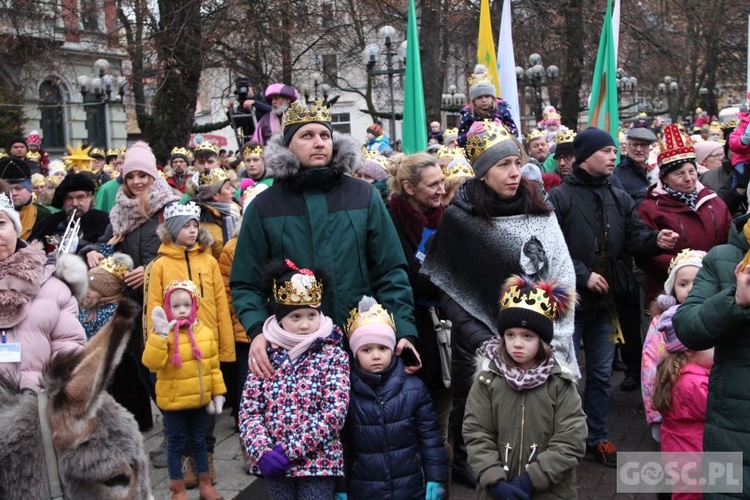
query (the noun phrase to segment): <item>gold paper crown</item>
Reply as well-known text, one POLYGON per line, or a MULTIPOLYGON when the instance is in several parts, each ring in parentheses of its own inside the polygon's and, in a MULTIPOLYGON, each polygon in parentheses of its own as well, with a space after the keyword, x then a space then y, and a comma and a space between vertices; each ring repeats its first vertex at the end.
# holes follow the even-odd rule
POLYGON ((190 155, 190 151, 187 148, 181 147, 175 147, 171 150, 170 154, 171 156, 178 155, 182 155, 189 159, 190 155))
POLYGON ((42 187, 46 186, 46 182, 44 177, 42 174, 38 173, 34 173, 31 177, 32 187, 42 187))
POLYGON ((546 138, 546 134, 542 131, 538 129, 533 129, 527 134, 526 138, 527 144, 536 139, 543 138, 547 139, 546 138))
POLYGON ((199 301, 200 297, 197 286, 193 281, 187 280, 174 280, 169 283, 166 287, 164 291, 164 296, 166 296, 168 292, 174 289, 182 289, 188 291, 192 296, 196 298, 196 301, 199 301))
POLYGON ((198 218, 200 217, 201 207, 194 202, 191 201, 185 204, 174 203, 165 207, 163 215, 165 221, 176 216, 186 216, 198 218))
POLYGON ((671 259, 670 264, 668 270, 668 274, 671 274, 673 270, 676 266, 684 264, 687 262, 691 262, 702 261, 706 255, 706 251, 695 250, 687 248, 680 251, 676 256, 671 259))
POLYGON ((291 277, 290 281, 286 281, 280 287, 274 279, 272 291, 275 303, 280 304, 294 306, 305 306, 318 308, 322 299, 323 287, 322 283, 316 279, 312 272, 306 269, 302 269, 291 277))
POLYGON ((4 152, 0 152, 0 159, 7 157, 8 157, 8 154, 4 152))
POLYGON ((470 87, 482 84, 489 84, 494 86, 494 83, 490 74, 488 73, 477 73, 472 75, 468 77, 467 82, 470 87))
POLYGON ((550 121, 554 120, 559 121, 561 120, 561 116, 559 113, 555 112, 551 112, 546 119, 546 121, 550 121))
POLYGON ((393 314, 389 312, 378 303, 374 302, 367 311, 360 312, 359 308, 355 308, 350 311, 346 326, 346 331, 349 336, 356 330, 364 325, 376 323, 379 324, 385 324, 389 326, 395 331, 395 322, 393 314))
POLYGON ((28 151, 26 154, 26 159, 30 160, 31 161, 37 162, 37 163, 41 161, 41 153, 32 151, 28 151))
POLYGON ((89 156, 93 157, 95 155, 103 157, 105 157, 105 151, 99 148, 92 148, 89 152, 89 156))
POLYGON ((387 174, 389 171, 389 162, 388 158, 387 158, 376 151, 365 151, 363 154, 363 163, 368 160, 377 163, 387 174))
POLYGON ((504 125, 493 121, 483 120, 484 131, 476 135, 472 135, 468 136, 465 148, 467 158, 472 165, 478 157, 488 149, 497 144, 506 140, 511 140, 512 136, 504 125))
POLYGON ((107 150, 106 155, 107 157, 114 156, 118 156, 121 154, 119 148, 111 148, 107 150))
POLYGON ((207 171, 202 172, 199 176, 199 186, 206 186, 211 185, 229 180, 227 175, 223 168, 214 168, 213 170, 207 171))
POLYGON ((446 138, 450 136, 456 136, 457 138, 458 132, 458 128, 449 128, 444 131, 444 138, 446 138))
POLYGON ((561 131, 557 134, 555 138, 555 142, 557 145, 565 143, 573 142, 577 134, 571 129, 561 131))
POLYGON ((108 272, 113 275, 118 279, 122 281, 130 271, 130 270, 126 264, 116 262, 114 258, 111 256, 105 258, 101 260, 97 267, 98 267, 108 272))
POLYGON ((212 152, 217 155, 218 155, 218 148, 213 144, 207 141, 204 141, 204 142, 195 148, 194 149, 195 152, 204 151, 208 151, 212 152))
POLYGON ((245 147, 242 153, 242 154, 243 159, 246 155, 253 155, 262 156, 263 152, 263 147, 259 145, 258 146, 252 147, 245 147))
POLYGON ((9 209, 15 211, 15 208, 10 198, 4 193, 0 192, 0 210, 7 210, 9 209))
POLYGON ((739 119, 735 118, 723 123, 722 126, 723 129, 730 129, 734 130, 739 124, 739 119))
POLYGON ((546 291, 538 287, 526 287, 522 288, 516 285, 512 285, 502 295, 500 303, 501 309, 516 308, 520 308, 532 311, 545 316, 551 321, 555 320, 557 313, 557 306, 556 302, 552 301, 546 291))
POLYGON ((50 183, 54 184, 55 187, 59 185, 61 181, 58 177, 54 176, 45 176, 45 182, 47 183, 48 187, 50 183))
POLYGON ((446 145, 442 145, 439 149, 437 153, 437 159, 446 158, 453 158, 457 156, 464 156, 463 151, 459 148, 450 148, 446 145))
POLYGON ((330 123, 331 119, 330 108, 325 105, 323 101, 317 100, 309 107, 304 107, 297 101, 292 103, 284 114, 283 124, 285 128, 290 125, 301 123, 322 122, 330 123))
POLYGON ((451 162, 443 168, 444 180, 445 183, 457 178, 474 178, 475 174, 473 170, 463 154, 460 154, 455 156, 451 162))
POLYGON ((721 123, 717 121, 714 121, 710 123, 709 127, 709 131, 712 135, 713 134, 723 135, 723 131, 722 128, 721 123))

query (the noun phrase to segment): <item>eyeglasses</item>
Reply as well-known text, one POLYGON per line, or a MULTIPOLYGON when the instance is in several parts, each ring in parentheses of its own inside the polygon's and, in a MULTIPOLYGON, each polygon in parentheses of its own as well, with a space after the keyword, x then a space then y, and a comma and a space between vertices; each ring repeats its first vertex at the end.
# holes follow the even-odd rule
POLYGON ((714 154, 711 154, 707 156, 707 158, 722 159, 723 159, 724 155, 723 153, 718 153, 714 154))

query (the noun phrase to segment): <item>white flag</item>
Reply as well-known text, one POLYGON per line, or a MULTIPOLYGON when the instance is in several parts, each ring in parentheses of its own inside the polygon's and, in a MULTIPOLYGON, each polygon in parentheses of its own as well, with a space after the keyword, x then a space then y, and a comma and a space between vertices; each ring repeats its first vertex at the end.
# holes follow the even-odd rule
POLYGON ((520 112, 518 90, 515 68, 516 67, 513 47, 511 21, 511 0, 504 0, 502 14, 500 31, 498 42, 497 62, 500 87, 500 97, 511 107, 511 114, 518 130, 519 136, 522 136, 521 127, 520 112))

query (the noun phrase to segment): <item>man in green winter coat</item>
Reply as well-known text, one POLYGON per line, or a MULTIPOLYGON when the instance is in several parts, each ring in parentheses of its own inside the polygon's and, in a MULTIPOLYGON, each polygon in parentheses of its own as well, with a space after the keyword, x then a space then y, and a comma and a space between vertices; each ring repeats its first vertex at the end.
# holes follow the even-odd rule
MULTIPOLYGON (((405 347, 413 347, 417 334, 413 318, 413 298, 407 275, 407 265, 392 221, 378 193, 369 184, 349 176, 362 163, 360 147, 350 136, 333 135, 329 109, 319 103, 307 109, 294 102, 285 115, 283 132, 271 138, 264 151, 264 158, 268 167, 275 172, 275 183, 252 202, 244 215, 230 280, 232 300, 237 316, 251 340, 249 369, 258 376, 271 376, 272 369, 266 353, 267 342, 261 333, 264 321, 270 316, 267 300, 269 292, 263 285, 261 277, 264 267, 270 262, 289 259, 301 268, 322 269, 331 277, 330 282, 323 292, 322 311, 338 325, 344 325, 349 312, 364 295, 371 295, 394 315, 398 340, 396 355, 405 347)), ((420 367, 409 367, 406 371, 413 372, 420 367)))
MULTIPOLYGON (((717 452, 743 452, 743 493, 731 495, 740 498, 750 498, 750 392, 748 365, 750 365, 750 266, 738 266, 747 256, 750 249, 750 227, 746 227, 750 214, 734 219, 727 244, 714 247, 706 256, 688 297, 678 309, 672 321, 678 338, 688 349, 695 350, 715 349, 714 364, 710 373, 706 420, 703 445, 704 451, 717 452)), ((706 494, 705 499, 718 496, 706 494)))

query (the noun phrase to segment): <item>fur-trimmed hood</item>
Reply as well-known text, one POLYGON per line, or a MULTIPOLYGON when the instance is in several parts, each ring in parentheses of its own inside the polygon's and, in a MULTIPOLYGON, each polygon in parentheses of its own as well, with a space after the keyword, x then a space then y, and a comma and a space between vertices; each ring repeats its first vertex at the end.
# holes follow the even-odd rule
MULTIPOLYGON (((200 246, 203 251, 210 249, 214 242, 214 239, 210 232, 205 227, 200 227, 198 233, 196 243, 200 246)), ((174 243, 171 233, 164 224, 160 224, 157 228, 156 233, 162 243, 169 244, 174 243)))
MULTIPOLYGON (((301 170, 299 159, 283 143, 283 134, 277 134, 270 139, 266 145, 263 156, 267 168, 273 172, 275 181, 288 181, 294 179, 301 170)), ((334 131, 333 136, 333 154, 330 166, 333 172, 341 175, 346 174, 353 174, 362 163, 362 157, 361 146, 355 139, 349 136, 334 131)))
POLYGON ((46 255, 40 242, 35 241, 29 244, 19 241, 16 252, 5 259, 0 267, 0 307, 3 311, 0 315, 0 324, 7 325, 15 324, 21 315, 25 314, 25 306, 34 298, 44 284, 53 276, 63 282, 70 290, 72 295, 80 302, 86 293, 88 281, 87 276, 87 267, 81 258, 73 254, 65 254, 58 256, 56 254, 46 255))

